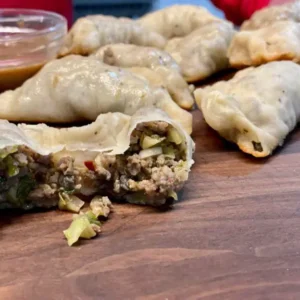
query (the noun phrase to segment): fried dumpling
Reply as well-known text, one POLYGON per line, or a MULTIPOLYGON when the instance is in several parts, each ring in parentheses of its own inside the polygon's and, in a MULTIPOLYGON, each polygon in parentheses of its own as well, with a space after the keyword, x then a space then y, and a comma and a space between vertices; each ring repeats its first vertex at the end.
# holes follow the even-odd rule
POLYGON ((88 16, 78 19, 72 27, 67 36, 64 44, 60 52, 60 56, 64 56, 70 54, 88 55, 94 52, 101 47, 109 44, 122 43, 156 47, 157 48, 163 48, 166 41, 164 37, 157 33, 144 28, 140 24, 133 20, 128 18, 117 18, 112 16, 96 15, 88 16))
POLYGON ((214 23, 210 23, 194 31, 185 37, 172 39, 167 42, 165 49, 178 63, 182 71, 183 76, 188 82, 192 82, 204 79, 218 71, 228 68, 229 64, 227 56, 227 51, 232 38, 235 32, 233 28, 233 25, 227 22, 216 22, 214 23))
POLYGON ((93 55, 105 63, 111 65, 126 68, 138 75, 140 75, 148 80, 150 84, 160 87, 161 86, 167 89, 174 101, 183 108, 189 109, 194 105, 194 100, 188 85, 182 76, 180 68, 174 59, 166 52, 155 48, 124 44, 111 44, 113 45, 108 45, 101 48, 93 55))
POLYGON ((1 105, 0 118, 12 121, 27 121, 38 122, 67 123, 84 120, 94 121, 99 114, 109 112, 121 112, 130 115, 134 114, 137 110, 143 107, 155 107, 163 109, 172 118, 179 121, 188 132, 192 132, 192 115, 178 106, 171 98, 166 90, 152 87, 144 80, 125 70, 107 65, 95 58, 71 55, 60 59, 52 61, 47 64, 33 77, 28 80, 19 88, 0 94, 1 105))
POLYGON ((170 203, 176 199, 176 192, 180 190, 188 179, 190 169, 193 163, 192 156, 194 148, 194 143, 179 124, 168 117, 165 113, 157 109, 150 108, 140 110, 132 116, 125 115, 121 113, 109 113, 100 115, 94 122, 86 126, 65 128, 59 129, 41 124, 37 125, 13 124, 0 119, 0 168, 1 174, 0 208, 19 208, 28 209, 34 207, 49 207, 57 205, 60 197, 66 194, 72 197, 74 193, 78 197, 96 195, 106 195, 117 200, 125 200, 138 204, 160 205, 170 203))
POLYGON ((156 32, 168 39, 176 37, 183 37, 189 34, 196 29, 201 27, 209 23, 219 21, 221 20, 217 18, 211 14, 204 8, 200 6, 188 5, 174 5, 166 8, 149 13, 137 20, 144 27, 148 29, 156 32))
POLYGON ((300 66, 294 62, 288 61, 282 61, 280 62, 271 62, 256 68, 251 67, 238 72, 232 79, 226 82, 222 81, 203 89, 199 89, 195 90, 195 95, 196 101, 207 123, 222 136, 226 139, 237 144, 241 150, 256 157, 264 157, 270 155, 277 146, 281 146, 289 132, 293 130, 300 118, 300 66))
POLYGON ((277 60, 292 60, 296 62, 300 62, 300 24, 292 21, 280 21, 259 29, 251 31, 239 31, 234 37, 228 50, 228 54, 231 66, 238 68, 246 66, 254 66, 277 60))
POLYGON ((300 22, 300 1, 294 1, 296 2, 273 6, 269 6, 254 13, 252 17, 248 20, 243 23, 240 30, 254 30, 262 28, 279 21, 289 21, 300 22))

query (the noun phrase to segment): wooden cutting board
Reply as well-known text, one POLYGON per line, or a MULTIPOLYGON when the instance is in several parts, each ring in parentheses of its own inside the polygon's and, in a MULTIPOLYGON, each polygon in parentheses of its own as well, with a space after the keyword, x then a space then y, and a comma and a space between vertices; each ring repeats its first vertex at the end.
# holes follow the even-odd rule
POLYGON ((151 208, 116 204, 114 212, 103 227, 103 233, 96 239, 82 242, 76 247, 69 248, 61 232, 70 225, 71 214, 55 211, 16 215, 0 213, 0 300, 73 299, 170 299, 240 300, 264 299, 277 300, 300 299, 300 130, 291 134, 285 146, 268 159, 255 159, 242 153, 232 145, 223 140, 205 124, 199 111, 195 111, 194 138, 197 145, 194 165, 189 182, 181 195, 181 200, 170 210, 163 213, 151 208))

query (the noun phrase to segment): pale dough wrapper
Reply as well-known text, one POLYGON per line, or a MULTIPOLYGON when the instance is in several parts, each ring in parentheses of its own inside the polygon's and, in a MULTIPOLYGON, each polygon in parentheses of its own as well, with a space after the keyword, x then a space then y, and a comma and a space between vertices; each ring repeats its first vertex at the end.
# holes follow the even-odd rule
POLYGON ((133 44, 156 47, 157 48, 163 48, 166 41, 164 37, 157 33, 144 28, 134 20, 127 18, 118 18, 110 16, 98 15, 91 15, 93 16, 88 16, 78 19, 72 27, 67 36, 65 43, 60 51, 60 56, 64 56, 70 54, 88 55, 94 52, 101 47, 108 44, 120 43, 133 44))
POLYGON ((194 31, 185 37, 181 38, 175 38, 168 41, 164 50, 172 55, 179 65, 182 71, 183 76, 188 82, 192 82, 204 79, 217 72, 229 67, 229 62, 227 56, 227 51, 232 38, 235 32, 232 24, 225 22, 213 22, 215 23, 210 23, 194 31))
POLYGON ((232 67, 239 68, 249 66, 257 66, 271 61, 282 60, 292 60, 295 62, 300 62, 300 23, 296 23, 291 21, 280 21, 282 22, 277 22, 257 30, 249 31, 242 31, 237 33, 234 37, 228 50, 228 56, 232 67))
POLYGON ((93 55, 102 61, 107 64, 124 68, 130 68, 129 70, 133 72, 137 75, 140 75, 148 80, 150 84, 158 87, 162 87, 166 88, 175 102, 181 107, 185 109, 190 109, 194 103, 193 97, 188 85, 182 76, 180 68, 174 59, 166 52, 155 48, 124 44, 111 44, 113 45, 108 45, 101 48, 93 55))
POLYGON ((22 124, 16 125, 5 120, 0 120, 0 149, 11 146, 27 146, 32 150, 42 155, 46 155, 56 153, 59 157, 59 153, 73 152, 74 157, 80 158, 79 151, 86 157, 82 160, 95 156, 99 153, 104 153, 108 155, 114 155, 123 154, 128 148, 130 144, 130 138, 132 131, 136 128, 138 124, 146 122, 163 121, 169 123, 177 130, 184 141, 188 165, 189 169, 193 163, 192 155, 194 151, 195 146, 193 141, 180 124, 167 116, 168 115, 159 109, 151 108, 142 108, 136 112, 132 117, 118 112, 102 114, 91 124, 79 127, 60 128, 51 127, 44 124, 32 125, 22 124))
POLYGON ((296 1, 294 2, 281 5, 269 6, 254 13, 251 18, 243 23, 240 30, 253 30, 260 29, 276 22, 281 21, 289 21, 300 22, 300 1, 296 1))
POLYGON ((166 8, 149 13, 137 20, 144 27, 148 29, 156 32, 168 39, 176 37, 182 37, 187 35, 196 29, 201 27, 211 22, 222 21, 211 14, 204 8, 200 6, 186 5, 174 5, 166 8))
POLYGON ((192 115, 178 106, 171 98, 166 90, 151 87, 146 81, 125 70, 104 64, 96 58, 71 55, 48 63, 33 77, 28 80, 20 87, 15 90, 5 92, 0 95, 1 107, 0 118, 12 121, 60 123, 68 123, 85 120, 94 121, 100 113, 115 112, 121 112, 132 116, 137 110, 143 107, 155 107, 160 108, 167 112, 170 117, 181 123, 189 134, 192 130, 192 115))
POLYGON ((226 139, 237 144, 241 150, 256 157, 264 157, 270 155, 276 147, 282 145, 286 137, 295 127, 300 117, 300 66, 293 62, 289 61, 283 61, 279 62, 271 62, 256 68, 251 67, 239 72, 230 80, 226 82, 222 81, 203 89, 196 89, 195 94, 196 101, 207 123, 222 136, 226 139))

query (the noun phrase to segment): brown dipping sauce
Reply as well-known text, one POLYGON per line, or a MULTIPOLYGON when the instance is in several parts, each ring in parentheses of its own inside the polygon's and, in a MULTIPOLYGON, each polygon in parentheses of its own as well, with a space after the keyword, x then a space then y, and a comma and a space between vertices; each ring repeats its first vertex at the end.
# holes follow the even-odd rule
POLYGON ((15 68, 12 67, 7 69, 3 68, 4 69, 0 69, 0 93, 6 90, 14 89, 22 85, 27 79, 31 77, 39 71, 43 66, 46 62, 45 63, 41 63, 32 65, 15 67, 15 68))

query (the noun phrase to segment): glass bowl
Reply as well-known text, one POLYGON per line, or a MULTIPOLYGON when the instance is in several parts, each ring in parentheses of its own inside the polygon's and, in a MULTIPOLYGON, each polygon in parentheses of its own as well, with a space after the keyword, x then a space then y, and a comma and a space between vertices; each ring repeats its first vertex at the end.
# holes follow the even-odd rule
POLYGON ((41 10, 21 9, 0 9, 0 91, 9 89, 13 89, 19 86, 27 79, 32 76, 48 61, 56 58, 58 52, 61 47, 67 32, 67 20, 62 16, 58 14, 41 10))

